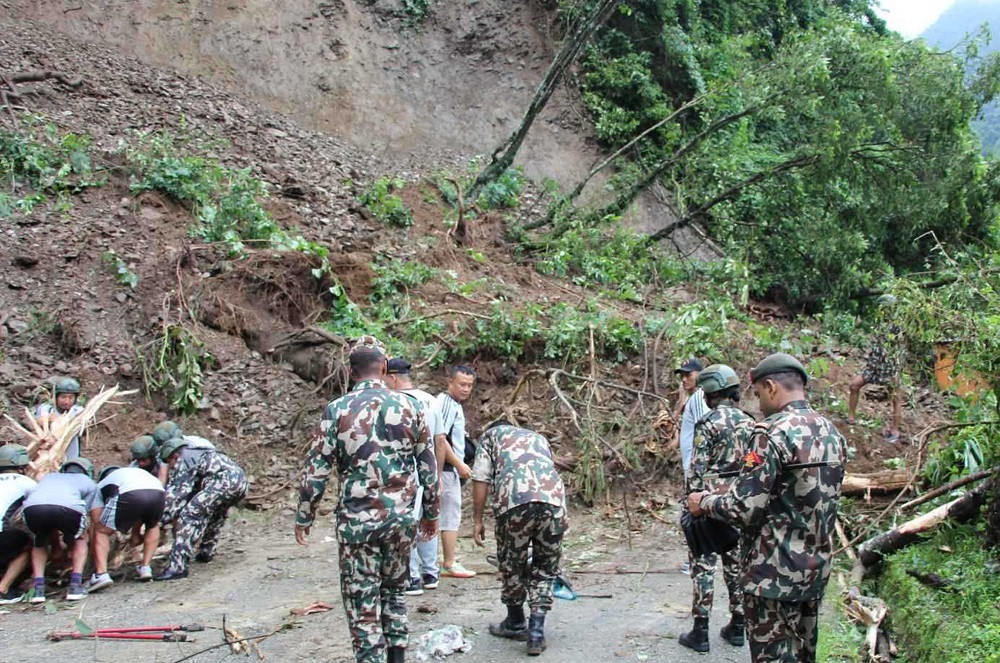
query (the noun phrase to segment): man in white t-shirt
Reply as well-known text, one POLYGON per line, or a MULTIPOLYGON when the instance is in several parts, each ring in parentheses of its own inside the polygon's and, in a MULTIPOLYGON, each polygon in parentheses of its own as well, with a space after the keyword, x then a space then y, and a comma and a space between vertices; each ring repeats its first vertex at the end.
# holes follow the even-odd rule
POLYGON ((25 594, 13 587, 28 565, 31 537, 17 522, 17 516, 21 511, 25 498, 36 487, 36 482, 23 474, 29 466, 29 452, 24 446, 13 444, 0 446, 0 573, 0 605, 20 602, 25 594))
MULTIPOLYGON (((415 401, 423 413, 432 438, 436 441, 439 437, 444 438, 443 424, 437 402, 434 396, 425 391, 414 387, 410 373, 410 363, 400 357, 388 360, 387 368, 386 383, 390 388, 404 393, 415 401)), ((422 595, 424 589, 437 589, 439 580, 438 555, 439 536, 435 536, 428 540, 422 540, 418 537, 411 548, 409 565, 410 581, 405 591, 405 595, 422 595)), ((418 486, 417 495, 414 505, 415 516, 419 521, 421 509, 423 489, 418 486)))
MULTIPOLYGON (((690 467, 694 445, 694 433, 695 425, 708 411, 703 392, 697 385, 697 379, 704 366, 695 358, 688 358, 673 372, 681 379, 682 395, 677 407, 682 408, 681 423, 679 434, 679 442, 683 471, 686 485, 690 472, 690 467)), ((681 569, 683 573, 690 573, 690 562, 684 562, 681 569)))
POLYGON ((680 377, 683 393, 687 395, 683 408, 679 438, 679 442, 682 461, 682 468, 686 479, 689 475, 694 442, 694 431, 695 425, 708 411, 702 390, 696 386, 698 376, 703 368, 698 359, 690 358, 685 361, 673 372, 680 377))
POLYGON ((464 410, 462 404, 470 397, 475 380, 475 375, 472 369, 466 366, 450 366, 447 390, 436 397, 442 419, 444 436, 451 444, 435 445, 443 452, 438 459, 442 485, 441 498, 440 531, 443 553, 442 577, 471 578, 477 574, 459 563, 456 558, 457 541, 461 518, 462 497, 461 492, 461 480, 471 478, 471 468, 464 462, 466 434, 464 410))

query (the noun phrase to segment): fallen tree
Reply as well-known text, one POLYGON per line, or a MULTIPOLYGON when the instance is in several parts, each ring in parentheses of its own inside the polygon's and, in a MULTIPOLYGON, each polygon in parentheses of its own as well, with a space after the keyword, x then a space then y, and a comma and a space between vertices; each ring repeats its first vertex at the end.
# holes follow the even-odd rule
POLYGON ((852 585, 857 586, 867 573, 883 561, 886 556, 920 540, 923 534, 927 533, 946 521, 965 522, 976 516, 987 495, 990 484, 984 482, 963 496, 938 507, 927 513, 910 520, 888 531, 871 538, 861 545, 858 552, 858 559, 855 563, 851 575, 852 585))

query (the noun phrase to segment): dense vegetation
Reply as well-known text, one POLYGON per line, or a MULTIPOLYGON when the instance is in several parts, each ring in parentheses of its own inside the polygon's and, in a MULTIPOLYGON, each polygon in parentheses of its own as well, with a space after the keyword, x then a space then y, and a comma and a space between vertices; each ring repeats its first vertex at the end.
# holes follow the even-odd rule
MULTIPOLYGON (((700 222, 731 259, 747 265, 751 295, 782 301, 807 310, 851 306, 855 300, 884 286, 885 279, 926 269, 938 243, 949 248, 973 241, 993 243, 998 171, 994 163, 983 159, 969 122, 996 92, 997 72, 994 60, 978 60, 977 49, 942 56, 919 41, 908 42, 886 29, 865 0, 787 3, 674 0, 638 0, 625 4, 586 51, 583 63, 582 89, 599 137, 609 149, 631 145, 619 160, 610 204, 601 209, 566 215, 557 235, 582 217, 589 227, 620 215, 643 189, 658 181, 670 190, 678 216, 671 229, 700 222)), ((652 236, 655 241, 669 237, 669 229, 652 236)))

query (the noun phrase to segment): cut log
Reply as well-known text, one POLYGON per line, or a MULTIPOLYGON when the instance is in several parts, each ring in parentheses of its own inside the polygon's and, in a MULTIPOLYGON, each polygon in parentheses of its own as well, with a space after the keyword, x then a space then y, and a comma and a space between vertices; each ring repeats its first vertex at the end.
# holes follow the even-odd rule
POLYGON ((950 519, 959 522, 964 522, 975 516, 986 497, 989 484, 981 484, 964 496, 938 507, 891 530, 878 535, 865 542, 859 549, 859 559, 852 573, 852 580, 858 580, 859 576, 863 578, 865 572, 883 560, 885 556, 918 541, 922 534, 935 528, 943 522, 950 519))
POLYGON ((843 495, 866 495, 872 493, 882 493, 898 491, 906 487, 910 479, 910 472, 906 470, 886 470, 868 474, 847 474, 844 479, 841 490, 843 495))

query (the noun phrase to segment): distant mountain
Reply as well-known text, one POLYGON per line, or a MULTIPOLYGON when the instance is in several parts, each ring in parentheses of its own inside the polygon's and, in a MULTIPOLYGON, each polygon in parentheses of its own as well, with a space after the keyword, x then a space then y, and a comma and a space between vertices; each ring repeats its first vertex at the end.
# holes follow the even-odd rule
MULTIPOLYGON (((930 45, 943 50, 948 50, 954 47, 964 39, 967 34, 976 34, 984 23, 988 25, 992 36, 990 43, 986 48, 984 54, 1000 50, 1000 0, 957 0, 944 14, 920 36, 930 45)), ((984 108, 982 118, 974 121, 973 126, 979 134, 983 145, 983 151, 987 153, 1000 154, 1000 104, 994 102, 984 108)))

